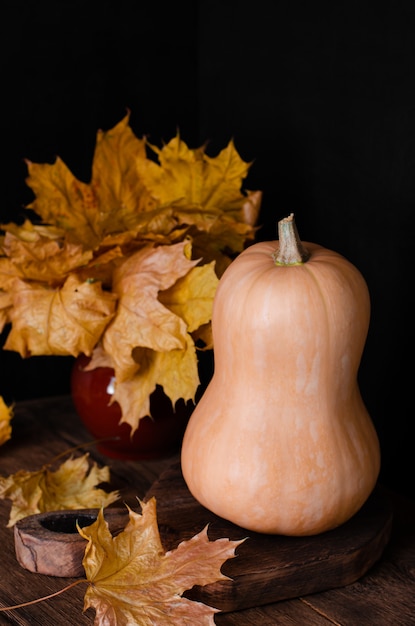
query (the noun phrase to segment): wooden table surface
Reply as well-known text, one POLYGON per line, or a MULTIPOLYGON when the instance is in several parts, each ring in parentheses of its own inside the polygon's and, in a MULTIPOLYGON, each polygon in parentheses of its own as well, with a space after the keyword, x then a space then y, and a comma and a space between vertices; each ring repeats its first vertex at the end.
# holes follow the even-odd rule
MULTIPOLYGON (((393 501, 394 513, 392 536, 380 560, 358 581, 345 587, 260 607, 232 613, 221 613, 214 616, 217 626, 266 626, 270 625, 293 626, 415 626, 415 503, 393 494, 389 494, 393 501)), ((38 469, 57 455, 76 445, 89 442, 90 438, 75 412, 70 397, 56 397, 15 404, 12 439, 0 448, 0 474, 5 477, 21 469, 32 471, 38 469)), ((30 572, 19 565, 15 557, 13 529, 7 527, 11 504, 10 500, 0 500, 0 536, 1 546, 0 569, 0 606, 9 606, 28 601, 58 591, 74 579, 53 577, 30 572)), ((7 624, 53 626, 85 625, 94 623, 95 612, 91 609, 83 613, 84 585, 79 585, 64 593, 44 602, 6 612, 0 612, 0 625, 7 624)), ((88 448, 92 458, 102 465, 109 465, 111 470, 111 489, 121 489, 122 500, 137 510, 137 497, 143 499, 148 489, 163 471, 178 461, 179 455, 155 461, 138 462, 113 460, 99 454, 93 445, 88 448)))

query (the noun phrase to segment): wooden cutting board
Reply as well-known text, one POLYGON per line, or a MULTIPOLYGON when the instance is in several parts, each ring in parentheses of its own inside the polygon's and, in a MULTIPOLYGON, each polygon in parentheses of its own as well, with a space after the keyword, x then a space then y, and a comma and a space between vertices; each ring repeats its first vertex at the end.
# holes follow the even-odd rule
POLYGON ((176 547, 180 541, 189 539, 209 524, 208 534, 210 539, 228 538, 234 540, 248 538, 236 550, 237 557, 226 561, 221 571, 232 579, 200 587, 195 587, 184 595, 193 600, 198 600, 226 612, 258 606, 347 585, 359 579, 381 556, 390 536, 393 515, 392 506, 380 489, 376 489, 361 510, 349 521, 337 529, 312 537, 295 538, 249 532, 213 514, 199 504, 191 495, 182 476, 180 464, 175 464, 161 475, 146 494, 146 500, 155 495, 157 502, 157 515, 162 543, 166 550, 176 547))

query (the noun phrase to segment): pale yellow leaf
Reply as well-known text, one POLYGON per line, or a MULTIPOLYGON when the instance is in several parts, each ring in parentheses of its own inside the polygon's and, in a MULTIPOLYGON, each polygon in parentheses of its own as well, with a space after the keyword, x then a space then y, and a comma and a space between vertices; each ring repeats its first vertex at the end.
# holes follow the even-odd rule
POLYGON ((12 295, 13 309, 10 315, 13 324, 5 344, 5 348, 19 352, 23 358, 32 355, 77 355, 82 352, 89 355, 113 316, 116 302, 116 295, 103 291, 99 283, 80 282, 76 275, 69 275, 62 288, 53 289, 36 283, 29 283, 16 279, 12 295))
POLYGON ((92 185, 96 193, 102 219, 101 233, 119 233, 136 230, 137 214, 154 210, 155 206, 154 201, 146 190, 137 173, 136 163, 146 159, 146 142, 137 138, 129 125, 129 114, 109 131, 98 131, 92 169, 92 185))
POLYGON ((170 310, 180 317, 186 322, 188 332, 192 332, 204 324, 210 321, 212 313, 213 300, 219 280, 218 279, 215 272, 215 261, 205 265, 192 268, 184 277, 180 278, 168 289, 160 292, 159 297, 160 302, 170 310))
POLYGON ((200 383, 197 364, 196 350, 191 336, 186 334, 186 345, 184 349, 160 352, 144 349, 134 351, 135 358, 139 364, 139 368, 134 376, 127 380, 120 382, 116 378, 113 399, 118 402, 122 410, 122 422, 126 422, 132 427, 132 435, 138 427, 140 418, 150 415, 150 396, 159 384, 164 392, 171 399, 173 408, 179 398, 183 398, 185 402, 194 401, 196 392, 200 383))
POLYGON ((123 382, 133 376, 138 368, 132 357, 132 350, 138 346, 163 351, 184 348, 187 329, 184 321, 160 303, 157 296, 159 291, 167 289, 190 270, 198 262, 188 260, 186 250, 189 244, 185 241, 171 246, 147 247, 131 256, 114 272, 113 291, 119 297, 116 316, 106 331, 103 341, 104 350, 112 356, 117 381, 123 382))
MULTIPOLYGON (((203 148, 192 150, 177 136, 160 149, 154 145, 150 146, 158 156, 159 164, 149 160, 136 163, 139 173, 147 188, 162 207, 171 206, 179 223, 193 224, 200 230, 209 232, 218 217, 224 215, 234 222, 244 222, 247 216, 246 195, 242 190, 243 182, 251 165, 241 159, 232 141, 216 157, 209 157, 203 148)), ((253 235, 252 221, 254 217, 254 207, 259 210, 258 202, 251 202, 249 209, 249 221, 246 228, 249 238, 253 235)), ((244 243, 242 236, 238 248, 244 243)), ((232 245, 227 247, 232 251, 232 245)))
POLYGON ((187 342, 186 349, 178 350, 173 350, 169 352, 157 352, 155 355, 155 366, 157 370, 157 384, 161 385, 166 395, 172 400, 173 407, 179 398, 183 398, 186 402, 190 400, 194 401, 197 388, 200 383, 197 364, 197 358, 196 351, 192 337, 188 334, 186 338, 187 342))
POLYGON ((101 239, 101 220, 96 193, 92 186, 77 179, 62 160, 58 157, 54 164, 38 164, 26 161, 29 175, 26 181, 36 196, 34 200, 28 207, 34 210, 42 219, 44 223, 48 223, 64 229, 68 241, 82 244, 90 249, 94 249, 99 243, 101 239))
POLYGON ((212 326, 210 322, 201 326, 192 333, 192 337, 194 341, 194 343, 198 346, 198 350, 204 351, 213 349, 213 345, 212 326))
POLYGON ((220 570, 225 561, 235 556, 235 549, 241 542, 227 539, 209 540, 206 528, 189 540, 183 542, 175 549, 165 553, 160 540, 156 514, 156 502, 153 497, 146 503, 141 502, 142 516, 129 509, 129 522, 123 531, 113 538, 110 532, 102 510, 93 525, 78 530, 88 542, 83 562, 89 586, 85 595, 84 609, 94 608, 96 612, 95 626, 104 626, 214 626, 214 616, 218 609, 183 598, 182 593, 196 585, 203 585, 226 579, 220 570))
POLYGON ((22 278, 38 281, 44 281, 48 284, 60 284, 65 280, 65 276, 73 270, 85 265, 93 258, 92 250, 85 250, 79 245, 63 241, 61 236, 57 236, 56 229, 52 228, 49 233, 46 227, 39 228, 26 221, 23 226, 18 229, 14 228, 12 232, 7 232, 4 239, 3 250, 12 261, 18 275, 22 278))
POLYGON ((13 526, 18 520, 30 515, 49 511, 84 508, 99 508, 110 504, 120 497, 117 491, 107 493, 96 485, 109 482, 110 474, 108 466, 100 467, 95 463, 89 465, 89 454, 75 458, 69 458, 59 466, 57 470, 52 471, 46 466, 37 471, 30 472, 21 470, 14 474, 7 477, 0 477, 0 498, 12 500, 12 506, 8 526, 13 526))

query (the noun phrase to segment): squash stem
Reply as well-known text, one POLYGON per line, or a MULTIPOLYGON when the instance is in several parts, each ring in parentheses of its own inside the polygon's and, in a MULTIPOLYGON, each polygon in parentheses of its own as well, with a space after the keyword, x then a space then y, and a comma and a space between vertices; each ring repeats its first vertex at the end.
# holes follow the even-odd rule
POLYGON ((276 265, 290 266, 303 264, 309 259, 310 255, 308 251, 303 245, 299 237, 293 213, 292 212, 289 216, 279 221, 278 226, 279 246, 273 254, 273 259, 276 265))

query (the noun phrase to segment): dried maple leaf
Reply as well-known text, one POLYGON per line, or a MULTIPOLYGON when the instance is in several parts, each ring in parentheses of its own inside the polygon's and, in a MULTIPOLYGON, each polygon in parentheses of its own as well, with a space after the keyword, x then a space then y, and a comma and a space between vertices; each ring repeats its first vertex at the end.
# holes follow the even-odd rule
POLYGON ((227 255, 231 250, 240 251, 246 241, 253 238, 255 230, 253 226, 258 216, 262 196, 261 192, 242 191, 242 184, 251 165, 241 159, 232 141, 215 157, 206 156, 204 147, 193 150, 187 147, 178 135, 160 149, 135 136, 129 127, 129 114, 110 131, 98 131, 92 167, 91 183, 80 182, 59 158, 52 164, 37 164, 27 161, 29 175, 26 181, 36 196, 30 207, 47 223, 64 230, 66 238, 71 242, 82 244, 87 249, 95 250, 101 245, 110 245, 112 236, 127 233, 128 237, 167 243, 177 241, 177 227, 194 225, 199 230, 210 232, 217 221, 225 216, 230 230, 234 229, 232 239, 221 253, 227 255), (159 163, 147 157, 147 146, 158 157, 159 163), (245 227, 240 231, 241 223, 245 227))
POLYGON ((81 282, 75 274, 69 276, 61 289, 49 288, 43 284, 26 282, 16 279, 12 293, 13 309, 9 312, 12 327, 4 345, 5 349, 17 351, 23 357, 35 355, 71 355, 76 356, 81 352, 89 355, 114 315, 116 299, 115 295, 102 290, 100 283, 86 281, 81 282))
POLYGON ((187 331, 191 333, 204 324, 210 322, 212 311, 212 304, 218 283, 218 279, 215 272, 215 263, 211 262, 210 264, 194 267, 184 276, 180 278, 169 288, 159 293, 159 301, 170 310, 185 321, 187 325, 187 331))
POLYGON ((138 162, 139 173, 146 187, 162 206, 174 205, 177 215, 181 215, 183 222, 197 224, 201 230, 209 230, 216 216, 224 214, 242 222, 241 210, 246 197, 241 192, 242 181, 246 178, 250 164, 242 160, 235 148, 233 141, 215 157, 208 157, 203 147, 192 151, 177 135, 160 149, 153 145, 149 146, 157 154, 159 163, 149 160, 138 162))
POLYGON ((61 159, 57 158, 54 164, 37 164, 27 161, 29 176, 26 181, 36 195, 35 200, 29 205, 46 223, 50 223, 64 229, 67 237, 71 242, 80 243, 86 248, 96 249, 107 234, 127 231, 136 229, 137 215, 144 211, 154 209, 154 203, 149 197, 138 176, 135 168, 137 160, 146 159, 145 141, 136 138, 128 124, 129 116, 127 116, 109 132, 98 131, 93 163, 91 183, 81 182, 74 176, 61 159))
POLYGON ((29 207, 42 217, 44 222, 54 224, 64 229, 70 241, 83 244, 86 248, 95 249, 107 234, 135 230, 136 214, 146 210, 154 210, 154 204, 137 175, 135 167, 137 161, 146 159, 145 141, 136 138, 128 124, 129 120, 128 114, 121 122, 108 132, 98 131, 93 163, 91 183, 87 184, 77 180, 63 162, 58 158, 54 164, 35 164, 27 161, 29 175, 27 182, 37 196, 29 207))
POLYGON ((193 268, 197 262, 189 260, 185 251, 189 245, 186 241, 171 246, 147 247, 128 258, 114 271, 113 284, 113 291, 118 297, 117 315, 107 329, 103 342, 104 350, 111 355, 117 381, 122 382, 128 379, 138 371, 139 367, 132 357, 132 349, 138 346, 163 351, 184 348, 187 329, 184 321, 161 304, 157 297, 160 290, 165 290, 193 268))
POLYGON ((11 428, 11 420, 13 416, 13 408, 6 405, 4 399, 0 395, 0 445, 4 444, 7 441, 11 438, 12 429, 11 428))
POLYGON ((182 625, 214 626, 214 615, 218 610, 201 603, 182 598, 182 593, 196 585, 204 585, 229 578, 219 571, 226 560, 235 556, 235 549, 243 541, 232 541, 228 539, 209 541, 206 528, 189 540, 181 542, 176 549, 164 553, 158 530, 156 512, 156 501, 154 497, 146 503, 141 502, 142 516, 129 509, 129 521, 123 532, 113 538, 101 510, 97 519, 91 526, 79 530, 80 534, 88 541, 83 562, 87 578, 90 584, 85 595, 84 610, 94 608, 96 612, 95 626, 169 626, 182 625))
MULTIPOLYGON (((3 252, 7 255, 9 263, 14 266, 19 277, 35 281, 44 281, 50 285, 62 283, 70 272, 87 264, 93 257, 92 251, 84 249, 79 245, 62 240, 62 231, 53 227, 37 226, 26 220, 22 226, 9 229, 4 238, 2 246, 3 252)), ((0 279, 0 286, 4 287, 0 279)))
POLYGON ((26 357, 34 355, 92 355, 89 370, 103 362, 115 369, 116 387, 114 397, 121 406, 123 417, 135 431, 141 418, 149 414, 149 395, 161 384, 173 403, 180 397, 187 401, 194 398, 198 383, 196 341, 212 348, 210 321, 214 293, 219 278, 229 263, 254 237, 262 193, 243 190, 242 185, 250 167, 238 154, 232 141, 215 157, 207 156, 204 146, 191 150, 178 135, 160 149, 133 135, 128 114, 113 129, 97 132, 90 183, 79 181, 59 157, 53 164, 37 164, 27 161, 28 175, 26 182, 36 196, 29 206, 44 223, 35 225, 27 219, 22 226, 11 224, 2 225, 5 236, 0 237, 0 331, 9 323, 10 329, 4 347, 26 357), (93 358, 99 349, 101 358, 93 358))
POLYGON ((57 470, 51 471, 47 465, 37 471, 31 472, 21 470, 14 474, 7 477, 0 477, 0 498, 13 500, 8 526, 12 526, 20 519, 33 514, 57 510, 100 507, 107 506, 119 498, 119 494, 115 491, 108 493, 95 486, 105 482, 109 482, 110 475, 109 468, 105 466, 100 468, 94 462, 91 467, 88 460, 89 454, 74 458, 69 458, 59 466, 57 470))
MULTIPOLYGON (((122 421, 130 424, 133 433, 137 428, 140 418, 150 414, 150 395, 159 384, 175 406, 178 399, 194 400, 199 381, 196 350, 191 333, 210 320, 214 295, 218 282, 213 263, 198 267, 188 259, 191 249, 188 241, 168 246, 148 247, 138 252, 119 267, 114 275, 114 290, 119 298, 117 314, 106 331, 100 352, 102 360, 102 347, 109 357, 108 365, 114 368, 116 381, 113 399, 118 402, 122 410, 122 421)), ((98 364, 93 358, 90 369, 98 364)))
POLYGON ((140 418, 151 414, 150 407, 150 396, 156 388, 157 384, 161 385, 166 395, 171 399, 173 406, 179 398, 183 398, 186 402, 195 398, 195 394, 200 382, 198 373, 196 349, 192 338, 188 333, 185 338, 186 342, 185 348, 163 352, 154 351, 146 349, 135 349, 133 353, 140 367, 135 376, 123 382, 115 381, 113 400, 118 402, 122 410, 121 422, 130 424, 133 434, 138 427, 140 418))

